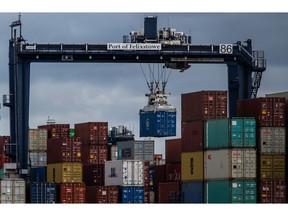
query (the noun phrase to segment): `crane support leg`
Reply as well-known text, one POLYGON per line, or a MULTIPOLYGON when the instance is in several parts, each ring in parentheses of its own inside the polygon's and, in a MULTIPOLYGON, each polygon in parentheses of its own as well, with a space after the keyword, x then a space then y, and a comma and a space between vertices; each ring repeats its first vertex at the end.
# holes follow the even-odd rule
POLYGON ((228 91, 229 97, 228 95, 229 103, 229 117, 233 117, 236 116, 237 106, 237 101, 240 99, 247 99, 251 98, 252 88, 252 76, 251 78, 252 73, 251 69, 244 67, 236 62, 230 62, 232 63, 227 63, 228 69, 228 91))

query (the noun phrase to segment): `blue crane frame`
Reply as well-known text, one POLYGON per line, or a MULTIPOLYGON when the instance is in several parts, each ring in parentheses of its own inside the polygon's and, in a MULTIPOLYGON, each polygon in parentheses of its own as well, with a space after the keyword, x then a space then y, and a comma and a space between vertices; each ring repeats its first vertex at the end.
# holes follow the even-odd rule
POLYGON ((13 37, 9 42, 9 89, 10 101, 3 105, 10 107, 10 142, 15 144, 15 148, 10 153, 11 161, 17 163, 20 177, 26 179, 28 174, 28 143, 29 121, 29 105, 30 83, 30 65, 32 62, 95 63, 161 63, 171 65, 176 65, 174 69, 188 69, 187 65, 196 63, 207 64, 226 64, 228 68, 228 87, 229 117, 235 116, 237 100, 251 98, 253 93, 252 72, 261 73, 266 70, 266 60, 262 58, 265 63, 258 65, 253 58, 252 42, 249 38, 243 45, 239 41, 233 44, 231 53, 221 53, 219 49, 221 45, 193 45, 189 44, 181 45, 162 45, 160 50, 152 50, 148 51, 138 50, 111 50, 107 49, 107 44, 29 44, 13 37))

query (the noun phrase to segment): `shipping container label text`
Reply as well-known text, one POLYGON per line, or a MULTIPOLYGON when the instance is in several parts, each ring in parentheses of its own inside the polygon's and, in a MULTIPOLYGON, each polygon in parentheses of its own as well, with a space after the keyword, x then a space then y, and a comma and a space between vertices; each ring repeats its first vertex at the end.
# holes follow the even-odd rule
POLYGON ((108 43, 107 46, 107 50, 161 50, 161 44, 143 43, 108 43))

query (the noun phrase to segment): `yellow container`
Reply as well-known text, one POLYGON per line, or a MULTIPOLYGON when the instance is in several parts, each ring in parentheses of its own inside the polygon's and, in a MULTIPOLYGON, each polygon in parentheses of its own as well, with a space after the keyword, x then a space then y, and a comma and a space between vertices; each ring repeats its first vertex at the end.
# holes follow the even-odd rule
POLYGON ((82 182, 82 164, 78 162, 66 162, 64 163, 53 163, 47 164, 47 180, 48 182, 65 183, 82 182))
POLYGON ((203 151, 199 151, 197 152, 185 152, 181 154, 181 181, 201 180, 203 180, 204 176, 203 165, 204 167, 203 155, 203 151))
POLYGON ((276 180, 280 180, 285 181, 285 155, 261 155, 260 158, 260 179, 263 180, 269 180, 271 181, 276 180))

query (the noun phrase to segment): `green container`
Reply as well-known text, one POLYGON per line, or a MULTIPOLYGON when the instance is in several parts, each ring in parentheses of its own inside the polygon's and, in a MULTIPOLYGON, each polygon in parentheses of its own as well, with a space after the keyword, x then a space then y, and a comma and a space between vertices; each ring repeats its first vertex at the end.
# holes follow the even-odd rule
POLYGON ((234 118, 228 119, 223 119, 207 120, 205 123, 205 149, 217 149, 235 147, 256 147, 256 123, 254 118, 234 118))
POLYGON ((4 169, 2 168, 0 168, 0 179, 4 179, 4 169))
POLYGON ((217 181, 207 181, 205 182, 204 193, 204 202, 207 203, 257 203, 257 186, 256 181, 252 180, 231 180, 233 181, 225 180, 219 180, 217 181))
POLYGON ((70 129, 69 132, 69 136, 70 138, 74 138, 75 136, 75 129, 70 129))

